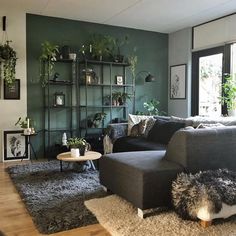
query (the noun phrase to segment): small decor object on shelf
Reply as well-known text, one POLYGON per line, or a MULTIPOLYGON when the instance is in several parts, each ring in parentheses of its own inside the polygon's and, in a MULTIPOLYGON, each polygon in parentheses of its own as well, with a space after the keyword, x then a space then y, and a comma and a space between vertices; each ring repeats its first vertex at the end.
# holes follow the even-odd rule
POLYGON ((15 80, 10 86, 5 80, 4 83, 4 99, 8 99, 11 100, 9 99, 19 100, 20 98, 20 79, 15 79, 15 80))
POLYGON ((64 132, 62 136, 62 146, 67 146, 67 136, 65 132, 64 132))
POLYGON ((123 76, 119 75, 117 75, 116 78, 116 84, 119 85, 123 85, 123 76))
POLYGON ((76 57, 77 57, 76 53, 69 53, 69 59, 74 60, 72 61, 76 61, 76 57))
POLYGON ((65 106, 65 94, 62 92, 56 92, 54 95, 54 105, 55 107, 60 106, 65 106))

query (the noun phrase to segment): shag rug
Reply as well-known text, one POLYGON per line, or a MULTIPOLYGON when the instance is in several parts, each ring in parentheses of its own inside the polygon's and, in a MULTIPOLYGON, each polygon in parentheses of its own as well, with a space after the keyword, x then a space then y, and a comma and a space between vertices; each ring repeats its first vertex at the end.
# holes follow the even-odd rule
POLYGON ((142 219, 137 216, 137 209, 135 208, 129 203, 116 195, 113 195, 98 199, 92 199, 85 202, 86 207, 96 216, 100 224, 110 232, 114 236, 201 236, 232 236, 236 235, 236 217, 232 217, 225 220, 218 220, 214 221, 213 225, 205 229, 200 226, 198 222, 194 221, 185 221, 180 218, 172 211, 163 211, 155 214, 155 215, 142 219))
POLYGON ((230 171, 226 169, 220 169, 214 170, 203 171, 196 174, 189 174, 183 173, 179 174, 176 180, 172 184, 172 194, 173 204, 177 213, 184 219, 196 219, 198 211, 201 207, 206 207, 211 214, 215 214, 219 213, 222 208, 222 204, 224 203, 231 206, 236 205, 236 172, 230 171))
POLYGON ((84 206, 84 201, 92 198, 103 197, 106 195, 99 183, 98 172, 96 171, 88 171, 80 173, 73 168, 73 166, 69 167, 66 162, 63 167, 63 172, 60 172, 60 166, 59 161, 49 161, 51 162, 36 163, 24 165, 20 165, 9 167, 7 170, 14 184, 26 206, 36 226, 40 233, 48 234, 97 223, 96 217, 84 206))

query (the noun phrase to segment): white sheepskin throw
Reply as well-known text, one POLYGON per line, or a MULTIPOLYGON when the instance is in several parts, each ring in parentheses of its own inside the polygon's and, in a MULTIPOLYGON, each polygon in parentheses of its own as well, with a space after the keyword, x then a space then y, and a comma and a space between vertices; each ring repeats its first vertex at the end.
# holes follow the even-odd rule
POLYGON ((193 220, 197 219, 197 213, 200 208, 204 206, 207 206, 209 213, 217 213, 221 211, 222 207, 222 202, 231 206, 236 204, 236 172, 233 172, 226 169, 220 169, 218 170, 212 170, 200 172, 196 174, 187 174, 183 173, 179 174, 176 180, 172 184, 172 199, 174 207, 178 215, 185 219, 189 219, 193 220))

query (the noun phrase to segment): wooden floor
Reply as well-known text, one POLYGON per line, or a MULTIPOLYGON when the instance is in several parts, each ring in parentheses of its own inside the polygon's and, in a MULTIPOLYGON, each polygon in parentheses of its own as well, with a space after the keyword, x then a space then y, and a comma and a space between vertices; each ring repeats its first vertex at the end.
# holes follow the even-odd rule
MULTIPOLYGON (((7 173, 5 172, 5 168, 10 165, 20 164, 17 162, 10 162, 6 163, 0 163, 0 230, 7 236, 29 236, 42 235, 37 230, 33 223, 31 218, 19 196, 7 173)), ((62 236, 60 235, 67 236, 108 236, 110 235, 101 225, 97 224, 67 231, 60 232, 55 234, 50 235, 62 236)))

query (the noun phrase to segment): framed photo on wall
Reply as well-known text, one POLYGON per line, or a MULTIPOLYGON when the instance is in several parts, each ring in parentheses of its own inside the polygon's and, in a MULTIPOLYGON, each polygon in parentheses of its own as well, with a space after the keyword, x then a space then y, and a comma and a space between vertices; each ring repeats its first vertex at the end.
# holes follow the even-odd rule
POLYGON ((174 65, 170 67, 170 99, 186 99, 186 77, 187 65, 185 64, 182 64, 178 65, 174 65))
POLYGON ((28 159, 28 154, 27 141, 25 136, 22 136, 23 132, 24 131, 18 130, 12 130, 8 131, 3 131, 4 133, 4 161, 12 160, 27 159, 28 159))
POLYGON ((119 85, 123 85, 123 76, 119 75, 117 75, 116 78, 116 84, 119 85))
POLYGON ((15 81, 11 86, 7 86, 6 82, 4 80, 4 99, 12 99, 19 100, 20 98, 20 79, 15 79, 15 81))

